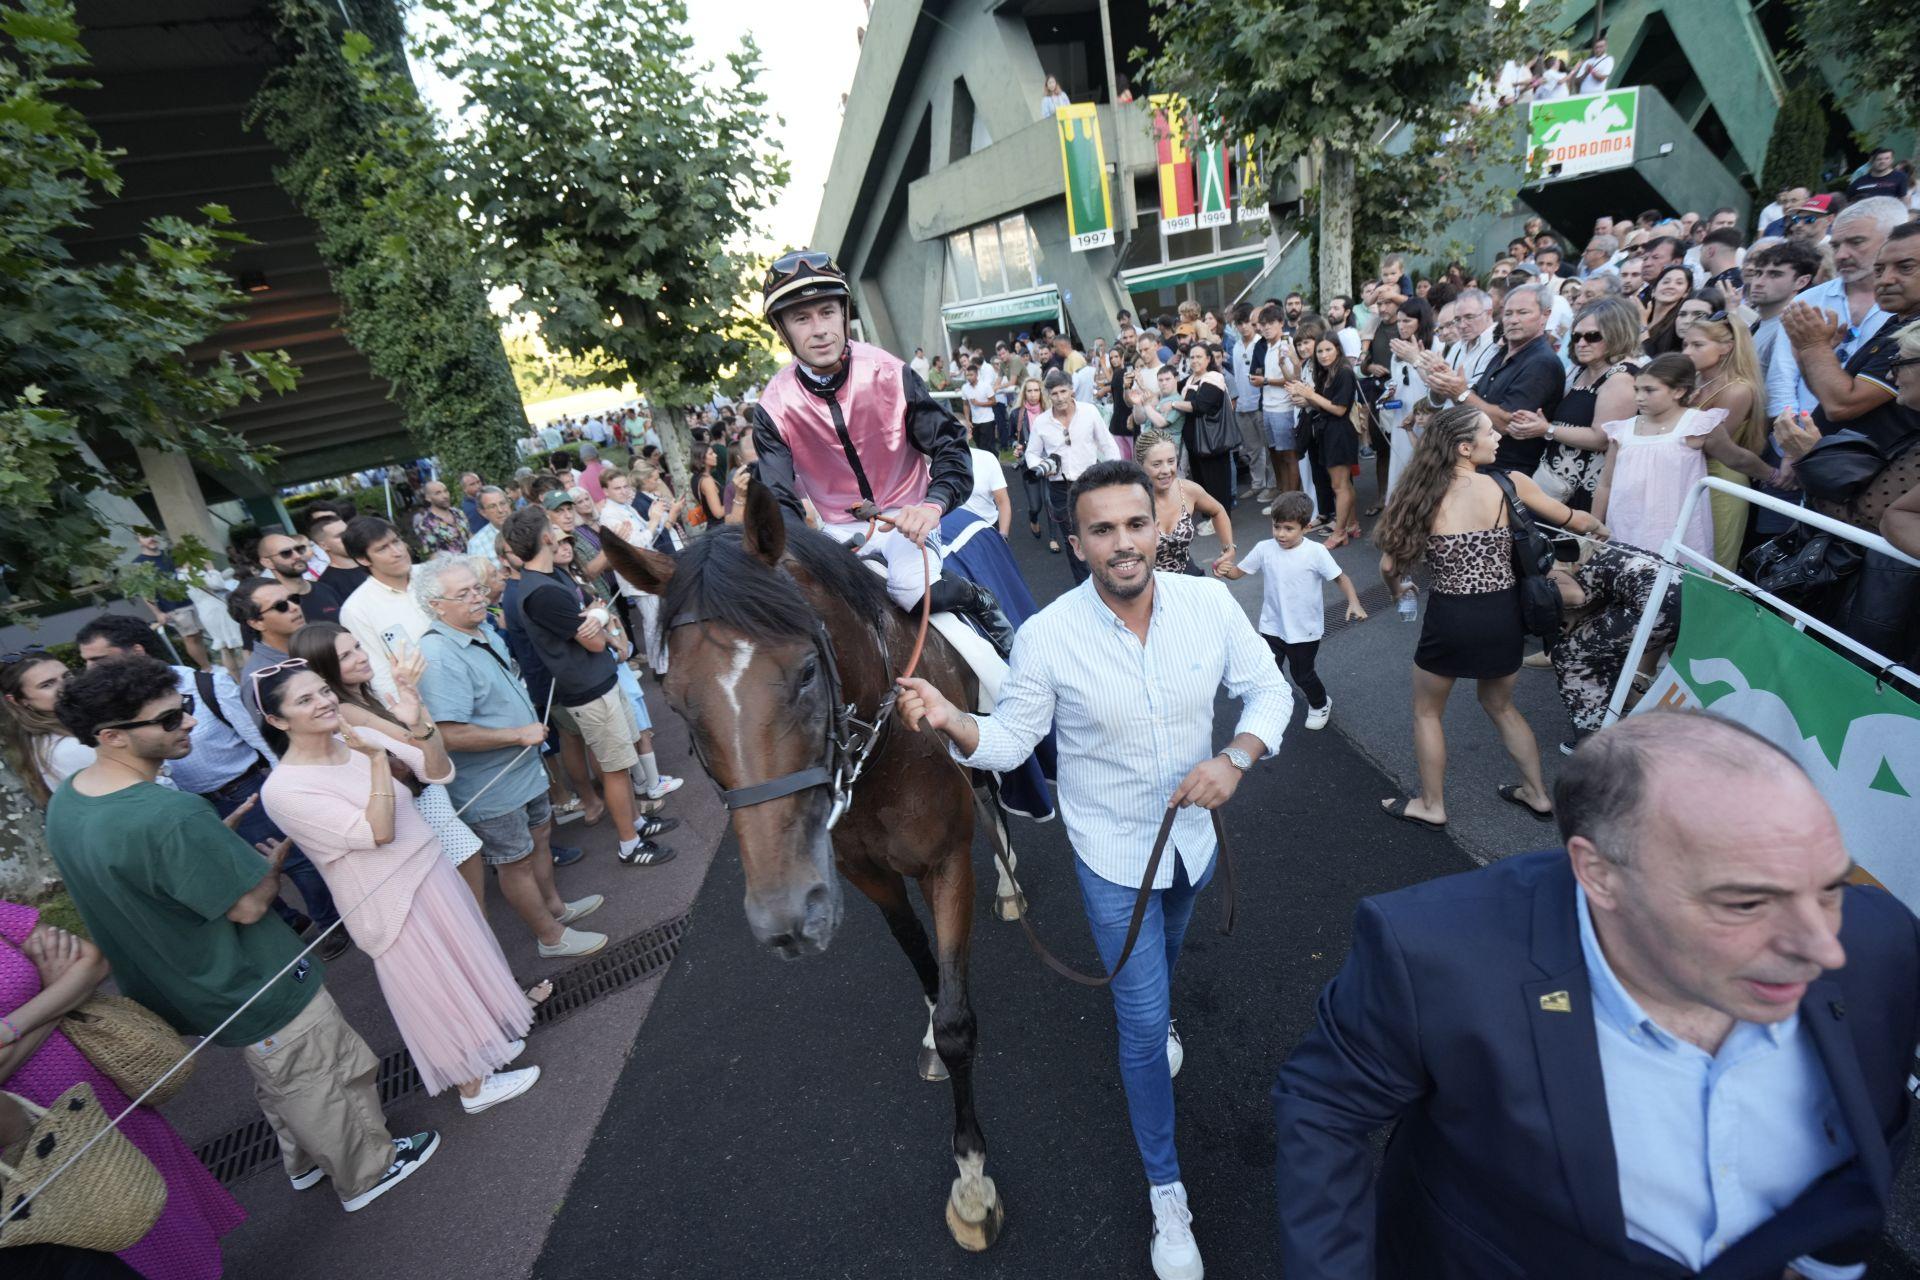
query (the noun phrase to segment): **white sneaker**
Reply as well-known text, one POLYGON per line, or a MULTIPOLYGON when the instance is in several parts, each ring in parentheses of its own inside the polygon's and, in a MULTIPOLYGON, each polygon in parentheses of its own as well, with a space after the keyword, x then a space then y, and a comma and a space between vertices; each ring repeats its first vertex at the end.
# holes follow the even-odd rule
POLYGON ((1318 708, 1309 707, 1305 718, 1304 727, 1309 730, 1319 730, 1325 727, 1330 720, 1331 712, 1331 699, 1318 708))
POLYGON ((1184 1062, 1184 1051, 1182 1042, 1171 1020, 1168 1027, 1167 1043, 1166 1047, 1169 1065, 1170 1076, 1177 1077, 1184 1062))
POLYGON ((607 934, 563 928, 563 935, 558 943, 550 945, 543 942, 537 944, 538 955, 545 959, 582 957, 596 953, 604 948, 608 941, 607 934))
POLYGON ((471 1097, 461 1095, 461 1105, 468 1115, 478 1114, 527 1092, 539 1079, 541 1072, 537 1065, 524 1069, 494 1073, 486 1078, 477 1094, 471 1097))
POLYGON ((1150 1256, 1153 1270, 1158 1280, 1203 1280, 1204 1269, 1198 1246, 1190 1226, 1192 1218, 1183 1183, 1175 1182, 1152 1188, 1150 1194, 1154 1215, 1154 1224, 1150 1256))
POLYGON ((1214 532, 1214 525, 1211 519, 1201 520, 1196 532, 1201 536, 1212 536, 1214 532))
POLYGON ((681 788, 684 784, 684 779, 668 775, 661 774, 658 787, 645 792, 645 798, 650 801, 658 801, 681 788))
POLYGON ((604 903, 604 895, 595 893, 571 902, 564 902, 564 912, 557 918, 557 922, 563 926, 569 925, 599 909, 604 903))

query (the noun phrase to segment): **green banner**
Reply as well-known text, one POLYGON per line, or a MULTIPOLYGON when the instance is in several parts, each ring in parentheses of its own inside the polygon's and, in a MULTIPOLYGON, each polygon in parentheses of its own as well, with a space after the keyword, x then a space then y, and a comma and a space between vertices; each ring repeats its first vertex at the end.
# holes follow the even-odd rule
POLYGON ((1074 104, 1056 109, 1055 116, 1060 142, 1067 201, 1070 249, 1076 252, 1113 245, 1115 238, 1111 201, 1096 105, 1074 104))
POLYGON ((1799 631, 1769 609, 1692 573, 1683 577, 1680 633, 1672 658, 1636 710, 1698 706, 1741 723, 1781 747, 1803 765, 1836 814, 1848 848, 1858 865, 1912 908, 1920 905, 1920 705, 1826 646, 1799 631))
POLYGON ((1530 104, 1530 156, 1544 179, 1569 178, 1633 165, 1637 132, 1637 87, 1540 102, 1530 104))
POLYGON ((1231 197, 1231 163, 1227 148, 1221 144, 1199 146, 1192 155, 1196 189, 1197 227, 1230 225, 1235 217, 1231 197))

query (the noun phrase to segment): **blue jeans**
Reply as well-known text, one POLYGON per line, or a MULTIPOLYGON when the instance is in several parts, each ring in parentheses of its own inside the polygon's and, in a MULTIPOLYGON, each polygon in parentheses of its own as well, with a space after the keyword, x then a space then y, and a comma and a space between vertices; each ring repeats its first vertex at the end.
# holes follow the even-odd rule
MULTIPOLYGON (((282 873, 296 885, 306 906, 306 914, 315 924, 325 927, 338 918, 338 910, 321 874, 296 844, 290 848, 282 867, 282 873)), ((223 819, 251 796, 257 795, 269 775, 265 769, 256 769, 206 797, 223 819)), ((284 834, 268 817, 263 806, 257 803, 234 830, 251 845, 284 839, 284 834)), ((286 921, 295 913, 277 897, 273 909, 286 921)))
MULTIPOLYGON (((1169 848, 1175 867, 1172 887, 1152 893, 1133 952, 1110 986, 1115 1008, 1120 1069, 1135 1137, 1150 1185, 1163 1185, 1181 1179, 1174 1138, 1174 1100, 1167 1054, 1171 978, 1198 895, 1213 876, 1212 864, 1196 886, 1188 881, 1183 865, 1169 848)), ((1075 863, 1090 927, 1103 964, 1110 969, 1122 949, 1138 890, 1103 879, 1076 856, 1075 863)))

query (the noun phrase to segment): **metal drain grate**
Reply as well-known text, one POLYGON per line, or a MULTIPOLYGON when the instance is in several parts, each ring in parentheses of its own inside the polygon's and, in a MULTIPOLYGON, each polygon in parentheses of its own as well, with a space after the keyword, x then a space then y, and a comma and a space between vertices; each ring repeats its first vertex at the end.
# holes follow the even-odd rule
MULTIPOLYGON (((1372 586, 1359 592, 1359 601, 1371 619, 1393 614, 1397 605, 1397 599, 1383 582, 1377 582, 1372 586)), ((1348 621, 1344 615, 1345 606, 1337 595, 1325 606, 1325 622, 1323 636, 1331 636, 1356 624, 1348 621)), ((1421 605, 1424 611, 1424 597, 1421 605)))
MULTIPOLYGON (((637 934, 551 976, 554 993, 535 1010, 535 1030, 562 1020, 597 1000, 662 971, 672 961, 690 925, 690 913, 637 934)), ((260 1118, 197 1147, 195 1155, 223 1185, 230 1186, 279 1161, 278 1141, 265 1118, 260 1118)), ((420 1077, 405 1049, 399 1049, 385 1056, 378 1065, 377 1088, 383 1107, 421 1088, 420 1077)))

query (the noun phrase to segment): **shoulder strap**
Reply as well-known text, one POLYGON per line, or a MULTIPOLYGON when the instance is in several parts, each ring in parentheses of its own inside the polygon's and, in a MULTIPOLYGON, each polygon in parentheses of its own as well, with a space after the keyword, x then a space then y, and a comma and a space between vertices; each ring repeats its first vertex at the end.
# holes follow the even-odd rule
MULTIPOLYGON (((238 737, 238 733, 219 702, 212 672, 195 669, 194 674, 194 683, 199 696, 200 705, 207 709, 224 725, 238 737)), ((260 764, 266 765, 270 763, 256 749, 249 747, 255 754, 260 764)))

